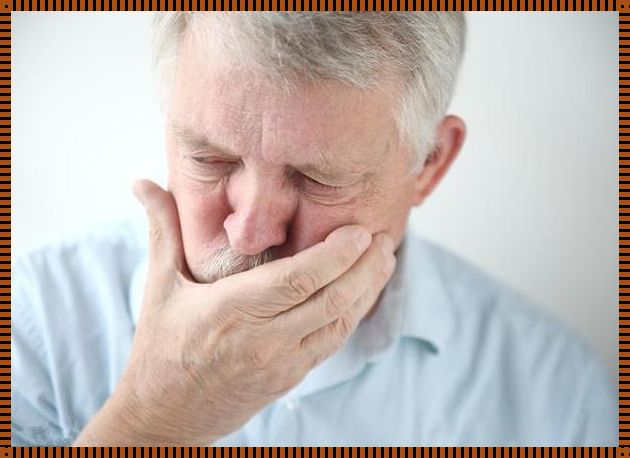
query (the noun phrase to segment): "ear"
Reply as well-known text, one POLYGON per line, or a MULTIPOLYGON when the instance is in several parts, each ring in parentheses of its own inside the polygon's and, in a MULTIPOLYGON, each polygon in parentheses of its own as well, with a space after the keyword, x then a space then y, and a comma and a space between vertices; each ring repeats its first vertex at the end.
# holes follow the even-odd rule
POLYGON ((452 115, 447 115, 440 123, 437 128, 437 143, 434 150, 429 154, 424 164, 422 169, 415 178, 414 185, 413 205, 417 206, 423 203, 425 199, 429 196, 442 179, 457 156, 464 142, 466 134, 466 127, 464 121, 459 117, 452 115))

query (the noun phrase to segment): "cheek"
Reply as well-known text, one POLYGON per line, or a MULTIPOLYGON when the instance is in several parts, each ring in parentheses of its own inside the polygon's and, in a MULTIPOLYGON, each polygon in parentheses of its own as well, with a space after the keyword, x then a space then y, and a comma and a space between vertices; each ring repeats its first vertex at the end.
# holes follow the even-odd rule
POLYGON ((189 264, 194 265, 208 253, 225 246, 228 242, 223 227, 223 223, 229 212, 225 199, 221 193, 213 192, 206 192, 192 187, 176 186, 171 189, 177 204, 185 256, 189 264))
POLYGON ((289 255, 294 254, 322 241, 334 230, 342 226, 352 224, 364 224, 362 217, 363 211, 359 205, 345 206, 325 206, 303 199, 302 200, 295 215, 290 225, 288 241, 284 255, 289 255))
POLYGON ((207 252, 223 247, 227 242, 223 228, 223 223, 229 212, 223 192, 215 188, 211 189, 206 185, 190 180, 182 170, 182 162, 177 155, 176 145, 168 138, 168 186, 173 195, 177 205, 184 251, 188 263, 194 265, 198 260, 202 259, 207 252))
POLYGON ((341 226, 351 224, 360 224, 373 234, 385 232, 391 235, 397 245, 403 237, 412 205, 411 200, 412 188, 400 180, 395 184, 369 187, 353 205, 334 207, 321 206, 311 203, 306 203, 301 206, 301 212, 295 222, 296 237, 300 242, 298 246, 298 251, 325 239, 330 232, 341 226))
POLYGON ((342 220, 341 215, 337 215, 329 208, 322 208, 307 202, 302 202, 299 207, 291 224, 290 233, 288 239, 291 242, 287 249, 292 254, 303 250, 325 239, 326 237, 333 229, 346 223, 342 220))
POLYGON ((409 201, 409 192, 406 188, 389 186, 375 188, 364 193, 359 199, 348 205, 331 206, 321 205, 303 198, 289 228, 289 234, 284 255, 289 255, 303 250, 323 240, 335 229, 342 226, 352 224, 360 224, 367 228, 373 234, 384 231, 390 233, 398 242, 404 232, 411 205, 409 201))
POLYGON ((403 238, 406 228, 411 209, 413 208, 413 187, 407 184, 401 186, 393 187, 388 194, 387 198, 380 211, 378 216, 374 218, 375 224, 379 231, 386 231, 389 235, 393 237, 396 247, 403 238))

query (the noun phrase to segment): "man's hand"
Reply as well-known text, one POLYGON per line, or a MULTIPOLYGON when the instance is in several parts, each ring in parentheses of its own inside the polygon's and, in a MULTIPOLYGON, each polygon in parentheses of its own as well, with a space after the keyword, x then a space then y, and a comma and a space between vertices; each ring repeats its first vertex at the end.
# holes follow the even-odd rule
POLYGON ((383 233, 373 236, 361 226, 344 226, 334 231, 323 241, 291 257, 276 260, 246 272, 233 275, 209 284, 199 284, 192 281, 184 258, 177 209, 171 194, 151 182, 140 181, 133 190, 146 208, 150 226, 149 269, 143 304, 128 365, 113 395, 80 435, 74 445, 207 445, 240 427, 258 411, 300 382, 309 370, 340 348, 375 301, 394 270, 393 242, 383 233))

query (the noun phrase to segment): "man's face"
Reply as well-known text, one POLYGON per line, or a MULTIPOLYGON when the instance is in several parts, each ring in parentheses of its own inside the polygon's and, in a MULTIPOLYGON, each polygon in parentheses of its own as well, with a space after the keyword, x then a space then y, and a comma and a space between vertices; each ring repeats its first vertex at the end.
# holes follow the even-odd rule
POLYGON ((221 63, 222 59, 201 58, 194 41, 188 38, 180 49, 176 82, 169 108, 167 138, 170 189, 178 206, 185 256, 193 277, 198 281, 207 282, 276 258, 290 256, 323 240, 335 228, 348 224, 361 224, 373 233, 385 231, 400 243, 414 196, 413 177, 409 172, 409 153, 401 143, 393 117, 396 92, 388 89, 363 91, 335 82, 307 83, 288 93, 264 77, 244 73, 221 63), (230 267, 226 269, 217 259, 227 261, 230 267))

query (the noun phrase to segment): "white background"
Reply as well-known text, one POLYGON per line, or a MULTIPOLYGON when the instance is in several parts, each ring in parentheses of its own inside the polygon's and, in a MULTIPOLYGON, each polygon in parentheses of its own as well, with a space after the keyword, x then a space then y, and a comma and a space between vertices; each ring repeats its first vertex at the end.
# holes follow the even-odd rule
MULTIPOLYGON (((463 117, 468 125, 468 139, 458 160, 436 193, 411 217, 414 229, 450 248, 531 296, 588 341, 616 375, 617 357, 618 228, 617 93, 617 13, 468 13, 468 46, 458 89, 450 111, 463 117)), ((150 13, 12 13, 12 127, 12 247, 15 254, 43 241, 140 210, 129 190, 133 179, 148 176, 164 184, 165 164, 161 115, 153 96, 150 56, 150 13)))

